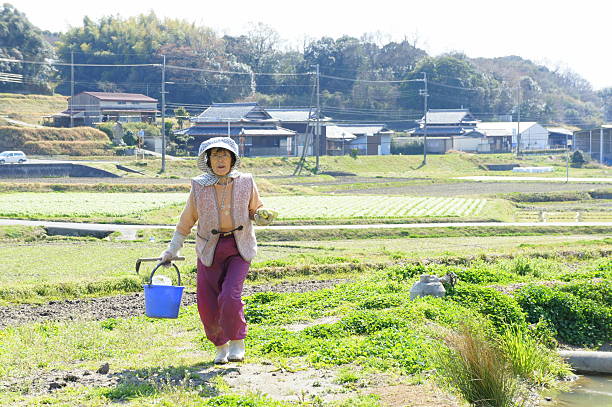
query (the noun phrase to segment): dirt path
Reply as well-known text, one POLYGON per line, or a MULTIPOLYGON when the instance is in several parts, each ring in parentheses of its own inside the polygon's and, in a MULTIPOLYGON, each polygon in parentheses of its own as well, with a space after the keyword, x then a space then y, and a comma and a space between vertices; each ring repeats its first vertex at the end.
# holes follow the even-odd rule
MULTIPOLYGON (((123 318, 144 315, 144 293, 134 293, 109 297, 88 298, 58 301, 53 301, 43 304, 30 304, 0 307, 0 329, 10 326, 17 326, 32 323, 54 321, 87 320, 104 320, 110 318, 123 318)), ((293 282, 286 282, 274 285, 265 284, 245 287, 243 295, 247 296, 259 292, 302 292, 313 291, 331 287, 348 280, 320 280, 293 282)), ((195 304, 196 300, 195 293, 187 292, 183 295, 182 306, 195 304)))

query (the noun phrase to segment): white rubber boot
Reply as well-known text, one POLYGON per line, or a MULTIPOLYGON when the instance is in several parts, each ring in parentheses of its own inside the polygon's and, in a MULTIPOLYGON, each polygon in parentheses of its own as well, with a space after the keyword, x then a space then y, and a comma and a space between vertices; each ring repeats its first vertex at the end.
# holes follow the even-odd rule
POLYGON ((229 351, 228 360, 234 362, 239 362, 244 360, 245 352, 245 344, 243 339, 238 340, 231 340, 229 343, 229 351))
POLYGON ((224 344, 216 347, 217 350, 215 359, 214 360, 214 364, 224 364, 228 363, 228 360, 229 344, 227 343, 224 344))

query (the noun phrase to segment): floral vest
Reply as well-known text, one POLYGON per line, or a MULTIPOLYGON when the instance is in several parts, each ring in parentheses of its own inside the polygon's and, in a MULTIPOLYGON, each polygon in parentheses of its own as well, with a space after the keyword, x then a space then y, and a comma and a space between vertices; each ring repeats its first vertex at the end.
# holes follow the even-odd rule
MULTIPOLYGON (((213 234, 211 230, 219 230, 220 220, 220 213, 217 205, 216 192, 213 185, 204 186, 196 182, 192 181, 198 215, 198 221, 196 243, 196 253, 201 262, 206 266, 211 266, 213 261, 215 249, 219 238, 219 234, 213 234)), ((233 231, 239 253, 243 259, 250 262, 257 253, 257 245, 253 226, 249 214, 249 203, 253 187, 252 174, 241 173, 233 182, 231 206, 231 215, 235 227, 242 226, 242 230, 233 231)))

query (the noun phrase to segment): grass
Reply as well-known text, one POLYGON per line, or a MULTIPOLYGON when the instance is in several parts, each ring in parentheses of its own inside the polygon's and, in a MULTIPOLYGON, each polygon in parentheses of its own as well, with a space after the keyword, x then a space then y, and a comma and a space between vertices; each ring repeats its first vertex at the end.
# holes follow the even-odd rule
POLYGON ((4 116, 31 124, 42 124, 42 117, 48 115, 60 112, 64 110, 68 107, 67 97, 60 95, 49 96, 43 95, 26 95, 10 93, 0 93, 0 116, 4 116))
POLYGON ((513 326, 500 335, 498 347, 502 349, 508 360, 511 368, 515 375, 522 378, 533 385, 542 387, 549 386, 554 386, 558 379, 569 376, 572 373, 570 367, 556 354, 550 352, 532 334, 531 336, 527 330, 513 326))
POLYGON ((447 384, 457 390, 469 404, 478 407, 512 407, 525 405, 524 391, 504 356, 483 334, 481 328, 474 328, 464 324, 458 332, 449 333, 445 339, 449 350, 441 349, 437 356, 438 373, 447 384))
MULTIPOLYGON (((587 263, 575 269, 589 268, 588 262, 595 262, 612 247, 611 240, 586 235, 576 236, 462 237, 375 239, 324 241, 261 242, 258 255, 251 268, 250 279, 255 282, 293 277, 298 279, 311 278, 340 278, 357 273, 362 273, 371 268, 404 261, 420 261, 425 256, 432 259, 453 259, 457 262, 469 262, 481 256, 490 257, 492 251, 502 254, 496 274, 502 270, 513 279, 556 278, 563 276, 560 265, 565 259, 549 260, 543 257, 558 258, 557 251, 562 250, 564 258, 572 259, 572 252, 581 253, 587 263)), ((166 242, 158 237, 151 242, 147 236, 142 241, 130 242, 87 240, 77 238, 49 239, 39 228, 0 228, 0 236, 11 236, 0 242, 0 262, 5 265, 0 277, 0 302, 38 302, 52 299, 97 296, 138 291, 152 264, 144 262, 140 277, 134 271, 135 261, 142 257, 155 257, 165 249, 166 242)), ((187 259, 179 264, 185 284, 193 289, 195 256, 192 243, 187 243, 182 253, 187 259)))

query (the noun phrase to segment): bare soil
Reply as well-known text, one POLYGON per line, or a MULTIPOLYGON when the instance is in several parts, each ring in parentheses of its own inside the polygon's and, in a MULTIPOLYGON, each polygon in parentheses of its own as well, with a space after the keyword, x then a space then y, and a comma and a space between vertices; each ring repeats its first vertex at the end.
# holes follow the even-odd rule
MULTIPOLYGON (((144 314, 144 293, 134 293, 132 294, 93 298, 83 298, 71 300, 53 301, 43 304, 26 304, 11 306, 0 306, 0 329, 8 327, 40 322, 79 320, 104 320, 110 318, 125 318, 144 314)), ((332 287, 347 280, 335 280, 317 280, 294 282, 285 282, 273 285, 269 284, 246 286, 243 291, 244 296, 259 292, 302 292, 313 291, 332 287)), ((185 292, 181 304, 185 306, 195 304, 196 300, 195 292, 185 292)))

